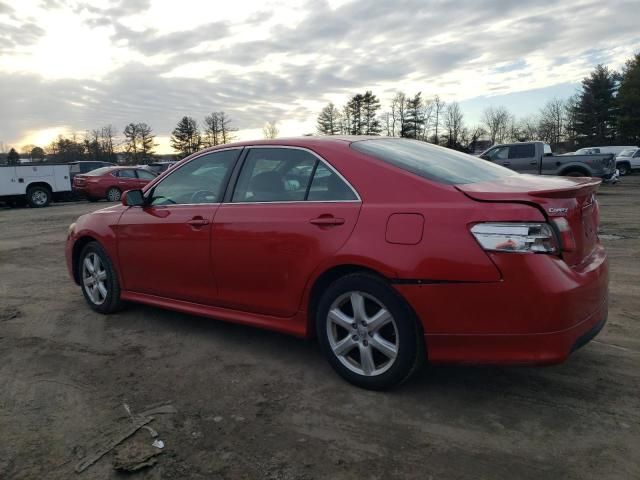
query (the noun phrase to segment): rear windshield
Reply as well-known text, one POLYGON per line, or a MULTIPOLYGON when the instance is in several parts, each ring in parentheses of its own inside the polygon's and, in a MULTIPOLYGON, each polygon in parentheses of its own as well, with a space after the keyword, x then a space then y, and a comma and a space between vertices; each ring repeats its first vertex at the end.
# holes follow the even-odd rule
POLYGON ((112 167, 103 167, 91 171, 87 173, 86 174, 86 175, 91 176, 100 176, 108 173, 114 168, 112 167))
POLYGON ((357 141, 351 143, 351 147, 356 150, 433 181, 446 184, 464 184, 495 180, 504 177, 518 175, 511 170, 473 156, 417 140, 382 138, 378 139, 357 141))

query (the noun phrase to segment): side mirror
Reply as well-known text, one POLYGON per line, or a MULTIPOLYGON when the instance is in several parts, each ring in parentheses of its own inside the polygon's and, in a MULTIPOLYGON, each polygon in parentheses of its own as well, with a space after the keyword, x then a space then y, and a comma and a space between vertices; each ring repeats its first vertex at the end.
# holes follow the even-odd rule
POLYGON ((123 193, 122 198, 122 204, 125 206, 144 206, 144 199, 142 190, 129 190, 123 193))
POLYGON ((489 161, 491 160, 489 156, 484 154, 479 156, 481 157, 480 158, 484 160, 489 160, 489 161))

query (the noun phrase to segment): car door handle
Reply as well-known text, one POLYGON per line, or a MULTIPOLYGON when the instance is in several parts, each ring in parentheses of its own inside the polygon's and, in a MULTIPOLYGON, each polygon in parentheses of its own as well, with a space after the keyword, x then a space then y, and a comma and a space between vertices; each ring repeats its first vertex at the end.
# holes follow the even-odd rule
POLYGON ((331 216, 319 216, 321 217, 314 218, 310 220, 310 223, 315 225, 326 226, 337 225, 341 225, 345 223, 345 219, 331 216))
POLYGON ((532 165, 537 165, 538 163, 535 159, 534 161, 530 161, 529 164, 532 165))
POLYGON ((192 226, 193 227, 200 227, 209 224, 209 220, 205 219, 201 217, 195 217, 190 220, 189 219, 186 223, 192 226))
POLYGON ((511 165, 511 162, 503 162, 502 164, 505 166, 511 165))

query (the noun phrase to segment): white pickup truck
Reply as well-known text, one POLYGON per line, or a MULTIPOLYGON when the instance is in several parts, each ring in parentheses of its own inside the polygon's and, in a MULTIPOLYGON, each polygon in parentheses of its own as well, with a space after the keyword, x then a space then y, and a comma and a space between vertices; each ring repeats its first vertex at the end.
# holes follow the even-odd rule
POLYGON ((31 165, 0 166, 0 200, 11 206, 17 206, 26 204, 38 208, 48 206, 51 201, 70 194, 71 188, 69 165, 63 165, 29 164, 31 165))

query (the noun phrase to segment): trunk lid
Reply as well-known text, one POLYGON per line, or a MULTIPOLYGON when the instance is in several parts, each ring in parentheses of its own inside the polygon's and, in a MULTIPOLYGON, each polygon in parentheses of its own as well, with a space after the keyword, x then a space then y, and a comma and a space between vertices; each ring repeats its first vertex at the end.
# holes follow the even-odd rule
POLYGON ((467 196, 477 201, 486 202, 509 203, 513 202, 533 204, 539 207, 552 224, 556 227, 561 240, 562 256, 569 265, 578 265, 591 253, 598 242, 597 232, 599 225, 599 209, 595 193, 602 180, 596 178, 580 177, 560 177, 525 175, 515 175, 488 182, 456 185, 456 188, 467 196))
POLYGON ((85 175, 78 174, 74 176, 73 181, 73 185, 76 186, 82 186, 86 184, 86 181, 87 179, 85 175))

